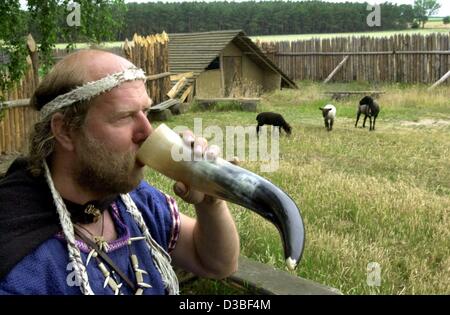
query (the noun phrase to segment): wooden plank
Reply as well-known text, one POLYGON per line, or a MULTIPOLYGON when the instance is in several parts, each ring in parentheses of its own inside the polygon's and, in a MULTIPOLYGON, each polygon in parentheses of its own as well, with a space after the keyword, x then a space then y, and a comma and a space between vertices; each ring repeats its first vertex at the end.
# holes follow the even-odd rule
POLYGON ((255 291, 262 294, 283 295, 338 295, 342 294, 339 290, 305 279, 299 277, 290 273, 280 270, 268 265, 257 262, 240 255, 238 271, 225 280, 228 282, 234 283, 242 287, 251 287, 255 291))
POLYGON ((189 96, 193 89, 193 85, 192 85, 188 87, 185 91, 180 98, 180 102, 183 103, 184 103, 187 97, 189 96))
POLYGON ((187 80, 187 78, 191 78, 195 75, 194 74, 193 72, 184 72, 186 73, 175 74, 170 76, 170 80, 173 81, 178 81, 182 79, 184 76, 187 80))
POLYGON ((178 92, 182 90, 187 83, 187 79, 184 77, 178 81, 167 94, 168 97, 172 99, 176 96, 178 92))
POLYGON ((3 106, 7 108, 17 107, 24 106, 28 106, 29 104, 30 99, 18 99, 20 100, 7 101, 2 103, 2 107, 3 106))
POLYGON ((330 74, 324 81, 323 83, 325 84, 329 82, 338 71, 339 71, 349 58, 349 56, 345 56, 345 57, 339 64, 330 74))
POLYGON ((150 108, 150 112, 155 112, 162 111, 171 107, 175 105, 180 104, 180 101, 177 99, 171 99, 166 101, 165 101, 150 108))
POLYGON ((436 82, 430 87, 427 89, 430 91, 432 90, 441 84, 445 81, 450 77, 450 71, 447 72, 447 73, 436 82))
POLYGON ((169 72, 163 72, 165 73, 161 73, 153 75, 149 75, 145 78, 149 81, 157 80, 158 79, 165 78, 171 76, 171 73, 169 72))

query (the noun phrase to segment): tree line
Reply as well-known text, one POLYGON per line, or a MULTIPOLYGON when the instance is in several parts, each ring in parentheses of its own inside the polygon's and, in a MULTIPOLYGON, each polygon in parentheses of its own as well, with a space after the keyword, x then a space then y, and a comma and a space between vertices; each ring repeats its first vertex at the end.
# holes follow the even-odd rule
POLYGON ((156 33, 163 31, 170 33, 198 32, 216 30, 242 29, 249 35, 266 35, 316 33, 354 32, 404 29, 413 23, 415 14, 412 5, 401 5, 386 3, 380 6, 381 25, 376 27, 368 26, 367 17, 373 10, 367 10, 367 3, 328 3, 317 1, 294 2, 274 1, 257 2, 253 1, 245 2, 222 2, 146 3, 127 3, 127 12, 125 16, 125 26, 117 38, 130 37, 135 33, 145 34, 156 33))

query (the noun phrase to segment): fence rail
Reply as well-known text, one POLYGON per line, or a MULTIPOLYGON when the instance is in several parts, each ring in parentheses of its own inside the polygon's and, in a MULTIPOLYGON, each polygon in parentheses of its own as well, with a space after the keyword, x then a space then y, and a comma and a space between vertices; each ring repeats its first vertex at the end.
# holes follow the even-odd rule
POLYGON ((304 40, 292 42, 257 42, 262 50, 290 77, 294 80, 303 80, 324 81, 342 60, 344 56, 351 56, 346 63, 333 78, 334 81, 347 82, 353 81, 423 83, 430 84, 436 82, 450 70, 450 45, 449 34, 437 34, 423 35, 419 34, 409 35, 402 34, 384 38, 362 37, 350 37, 304 40))

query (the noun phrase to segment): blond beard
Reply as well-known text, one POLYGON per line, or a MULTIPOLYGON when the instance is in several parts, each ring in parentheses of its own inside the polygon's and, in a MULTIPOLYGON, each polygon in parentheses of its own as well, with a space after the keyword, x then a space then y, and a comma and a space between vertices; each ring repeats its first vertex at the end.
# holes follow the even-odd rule
POLYGON ((81 187, 100 194, 107 195, 123 193, 127 193, 135 188, 143 178, 143 173, 142 168, 137 168, 136 163, 136 154, 131 152, 122 153, 113 151, 105 147, 103 143, 91 137, 87 137, 82 130, 81 143, 78 152, 78 162, 74 170, 74 178, 81 187))

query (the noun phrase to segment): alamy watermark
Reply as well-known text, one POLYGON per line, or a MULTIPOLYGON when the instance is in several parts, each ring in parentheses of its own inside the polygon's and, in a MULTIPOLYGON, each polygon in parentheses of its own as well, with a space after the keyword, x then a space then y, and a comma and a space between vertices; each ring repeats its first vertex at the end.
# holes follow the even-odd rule
POLYGON ((381 267, 379 263, 375 262, 371 262, 367 264, 367 277, 366 282, 368 286, 372 287, 376 286, 377 287, 381 286, 381 267))
POLYGON ((367 16, 366 20, 367 24, 369 27, 373 27, 375 26, 380 27, 381 25, 381 6, 379 5, 372 5, 368 4, 366 9, 369 11, 373 11, 367 16))
POLYGON ((67 15, 66 21, 68 26, 70 27, 77 26, 77 27, 81 26, 81 8, 80 4, 76 2, 72 2, 67 5, 67 10, 71 12, 67 15))
POLYGON ((66 271, 69 271, 68 276, 67 274, 66 281, 67 285, 71 287, 76 286, 80 286, 81 284, 81 280, 77 274, 74 267, 75 262, 69 262, 66 267, 66 271))
MULTIPOLYGON (((279 130, 275 127, 270 133, 268 128, 260 128, 259 136, 257 135, 255 126, 226 126, 224 131, 220 126, 213 125, 203 128, 202 118, 195 118, 193 131, 194 135, 208 139, 208 145, 216 145, 219 149, 219 155, 227 160, 232 160, 236 157, 241 161, 253 161, 266 162, 260 165, 261 172, 273 172, 277 170, 279 166, 279 130), (247 140, 248 142, 248 151, 247 148, 247 140)), ((202 156, 192 156, 191 151, 186 148, 179 150, 173 148, 171 154, 174 161, 182 161, 201 160, 202 156)), ((178 126, 173 129, 177 134, 189 128, 185 126, 178 126)))

